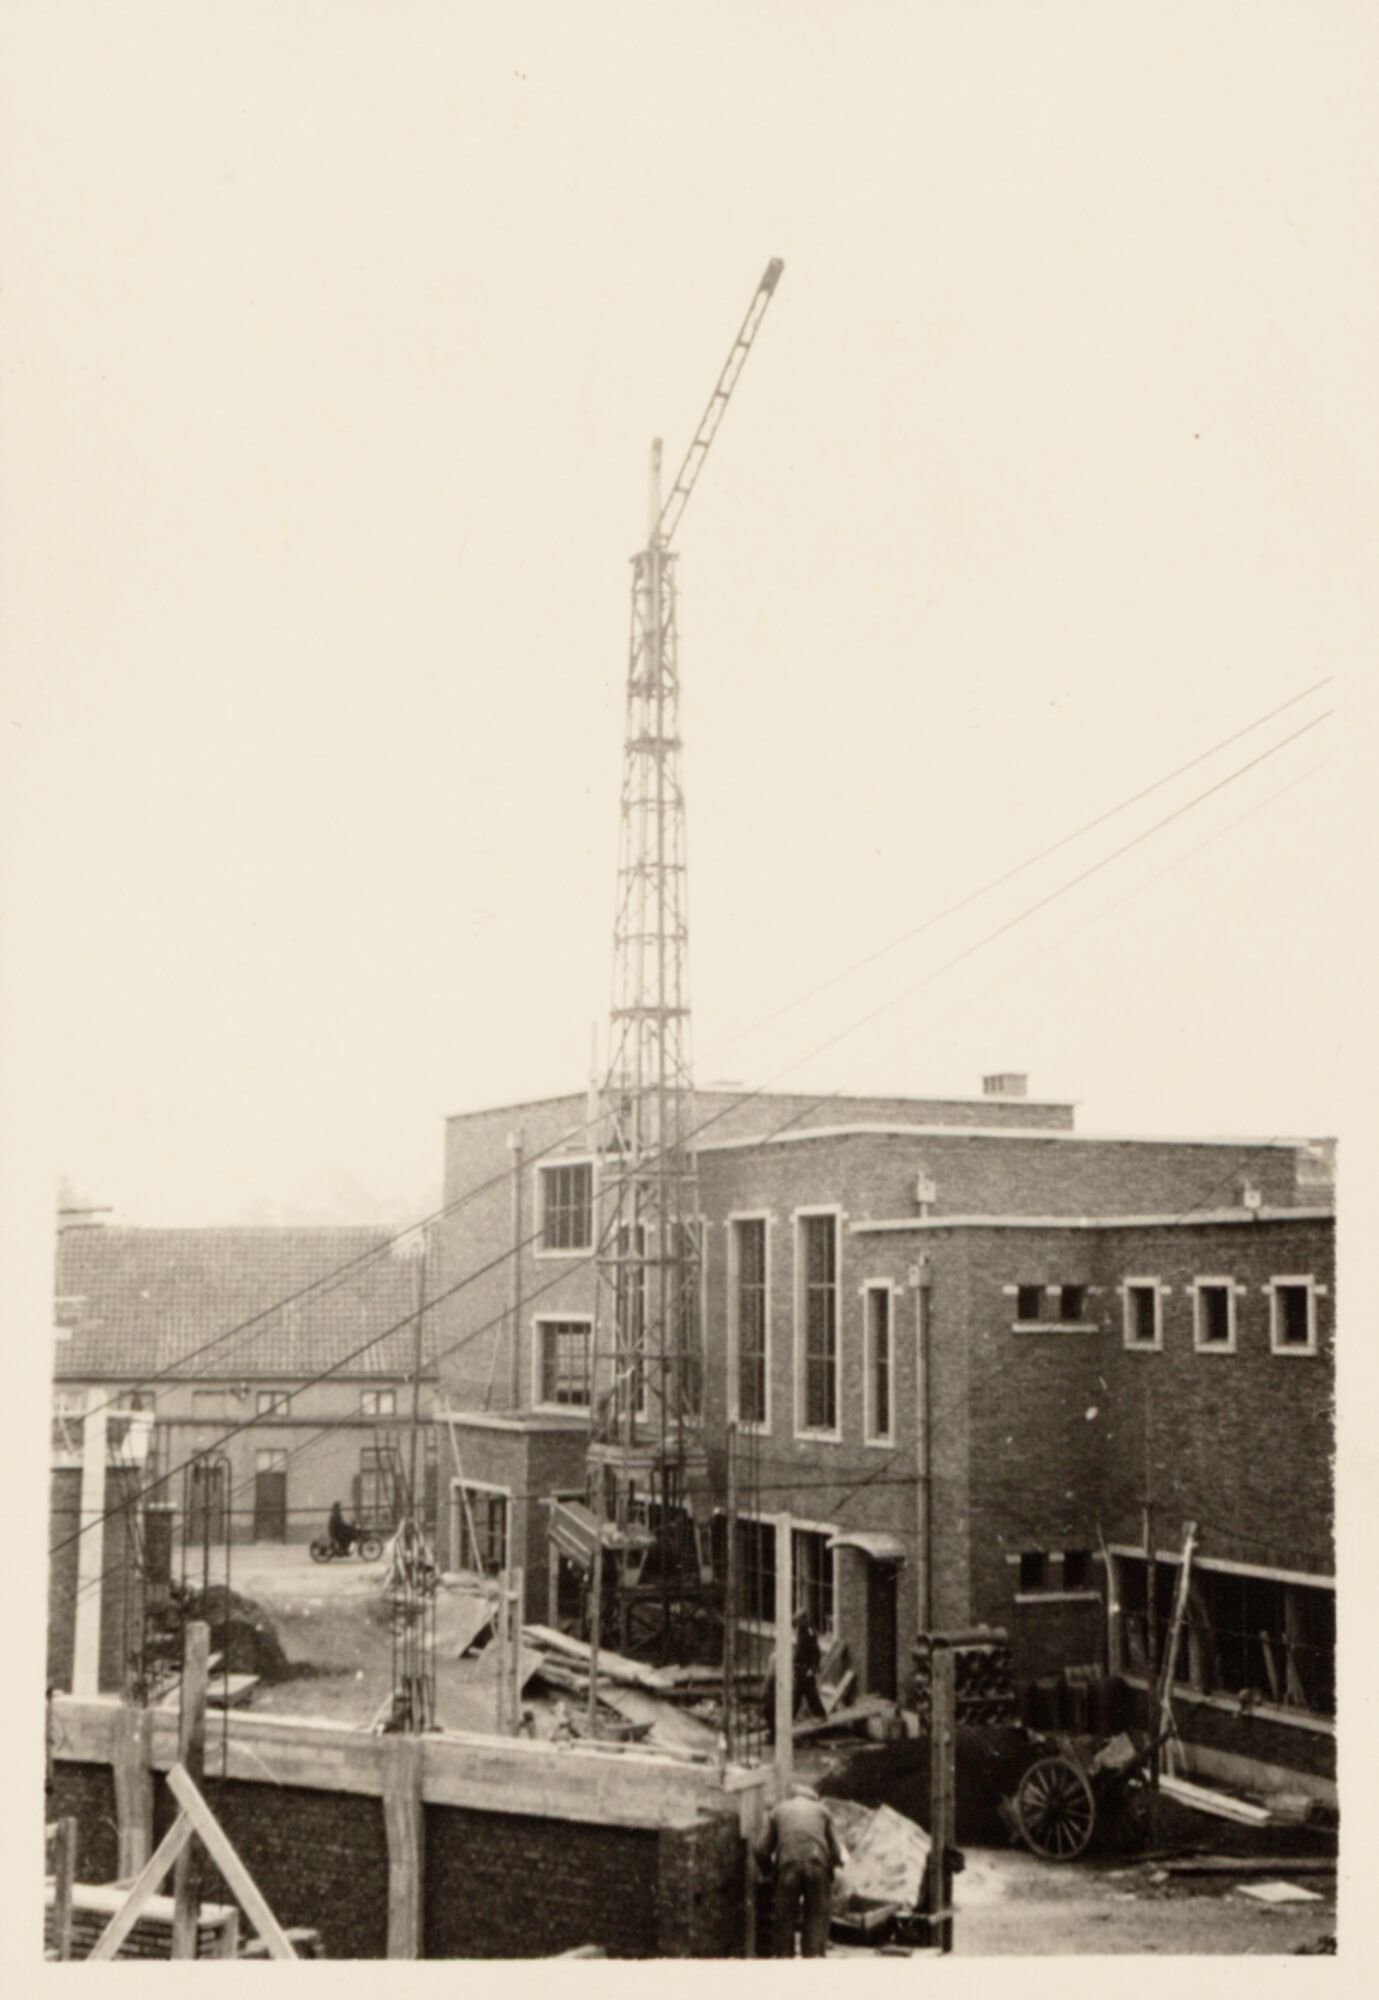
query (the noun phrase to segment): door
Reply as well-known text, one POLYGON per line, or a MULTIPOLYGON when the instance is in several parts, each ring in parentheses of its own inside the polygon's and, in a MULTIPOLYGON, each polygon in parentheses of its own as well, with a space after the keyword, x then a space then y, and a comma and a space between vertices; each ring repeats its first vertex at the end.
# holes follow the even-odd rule
POLYGON ((226 1538, 228 1495, 227 1467, 222 1463, 199 1461, 192 1466, 187 1513, 187 1541, 194 1548, 207 1543, 222 1544, 226 1538))
POLYGON ((867 1690, 888 1700, 896 1700, 897 1694, 898 1602, 898 1564, 889 1561, 869 1560, 867 1567, 867 1690))
POLYGON ((287 1538, 287 1453, 285 1449, 259 1449, 256 1454, 253 1529, 254 1542, 285 1542, 287 1538))

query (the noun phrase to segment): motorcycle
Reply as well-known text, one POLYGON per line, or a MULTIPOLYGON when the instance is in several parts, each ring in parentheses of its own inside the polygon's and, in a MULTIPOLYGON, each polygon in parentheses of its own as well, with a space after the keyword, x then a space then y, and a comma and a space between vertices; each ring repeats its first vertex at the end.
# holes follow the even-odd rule
POLYGON ((351 1534, 348 1549, 341 1550, 329 1534, 322 1534, 313 1539, 309 1546, 309 1553, 312 1560, 319 1563, 326 1563, 354 1553, 366 1562, 379 1560, 382 1553, 382 1540, 377 1534, 367 1531, 357 1531, 351 1534))

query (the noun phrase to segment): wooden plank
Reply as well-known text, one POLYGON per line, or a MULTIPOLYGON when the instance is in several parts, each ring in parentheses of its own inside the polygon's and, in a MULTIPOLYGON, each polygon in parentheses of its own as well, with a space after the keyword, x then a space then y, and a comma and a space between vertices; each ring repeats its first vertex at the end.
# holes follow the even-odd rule
POLYGON ((251 1922, 274 1958, 295 1959, 296 1954, 250 1874, 185 1769, 179 1764, 169 1774, 169 1786, 251 1922))
POLYGON ((388 1854, 387 1958, 416 1960, 422 1956, 424 1824, 421 1802, 421 1744, 416 1737, 394 1736, 385 1742, 383 1803, 388 1854))
POLYGON ((666 1749, 710 1756, 717 1747, 717 1734, 703 1722, 642 1689, 607 1683, 600 1691, 600 1700, 630 1722, 650 1726, 653 1742, 666 1749))
POLYGON ((124 1901, 88 1956, 87 1962, 112 1960, 167 1874, 192 1838, 193 1828, 187 1813, 181 1812, 131 1887, 124 1901))
POLYGON ((146 1709, 121 1705, 114 1734, 112 1766, 116 1801, 117 1839, 117 1870, 121 1879, 132 1879, 142 1870, 152 1850, 153 1782, 150 1761, 150 1719, 146 1709))
POLYGON ((77 1834, 77 1820, 73 1817, 65 1817, 57 1823, 54 1840, 54 1942, 57 1960, 65 1961, 71 1958, 72 1904, 77 1834))
POLYGON ((261 1676, 248 1672, 227 1674, 207 1690, 207 1703, 214 1706, 234 1706, 242 1701, 260 1684, 261 1676))
POLYGON ((794 1659, 793 1588, 793 1537, 791 1516, 787 1511, 777 1515, 775 1527, 776 1581, 774 1609, 775 1637, 774 1677, 775 1761, 779 1798, 787 1798, 793 1777, 794 1659))
POLYGON ((880 1696, 864 1696, 853 1704, 836 1710, 823 1719, 811 1717, 795 1724, 792 1732, 795 1740, 799 1741, 828 1734, 832 1731, 844 1729, 869 1719, 892 1716, 896 1707, 894 1703, 880 1696))
POLYGON ((1194 1784, 1181 1777, 1165 1774, 1161 1780, 1161 1789, 1179 1802, 1211 1815, 1250 1825, 1268 1825, 1272 1817, 1267 1808, 1256 1806, 1250 1802, 1194 1784))
MULTIPOLYGON (((600 1646, 597 1656, 597 1670, 600 1678, 613 1677, 657 1692, 676 1684, 674 1674, 632 1659, 600 1646)), ((523 1635, 530 1644, 567 1656, 588 1666, 592 1657, 592 1648, 585 1642, 547 1626, 527 1624, 522 1627, 523 1635)))
MULTIPOLYGON (((208 1684, 209 1624, 197 1619, 185 1627, 178 1762, 195 1784, 202 1781, 208 1684)), ((172 1950, 174 1960, 196 1957, 196 1927, 200 1896, 200 1872, 195 1851, 189 1844, 178 1857, 174 1878, 174 1909, 172 1950)))

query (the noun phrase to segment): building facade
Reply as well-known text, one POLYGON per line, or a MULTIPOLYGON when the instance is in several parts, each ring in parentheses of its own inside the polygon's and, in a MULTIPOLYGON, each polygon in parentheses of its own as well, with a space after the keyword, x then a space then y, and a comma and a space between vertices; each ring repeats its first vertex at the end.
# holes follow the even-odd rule
MULTIPOLYGON (((862 1688, 903 1696, 915 1633, 985 1623, 1006 1628, 1022 1679, 1086 1667, 1142 1682, 1151 1621, 1162 1634, 1187 1523, 1196 1525, 1179 1725, 1223 1771, 1240 1755, 1327 1788, 1334 1770, 1334 1576, 1331 1481, 1334 1302, 1333 1222, 1326 1151, 1280 1142, 1081 1138, 1070 1106, 1035 1104, 1008 1078, 977 1100, 828 1100, 702 1093, 696 1105, 703 1280, 703 1435, 717 1511, 725 1505, 732 1426, 744 1626, 766 1636, 781 1515, 789 1514, 796 1596, 826 1636, 843 1637, 862 1688)), ((583 1098, 568 1097, 448 1120, 445 1222, 437 1232, 439 1389, 456 1442, 445 1528, 449 1559, 469 1557, 477 1533, 487 1566, 523 1566, 529 1616, 559 1614, 564 1586, 547 1534, 547 1497, 579 1495, 607 1333, 599 1334, 600 1133, 583 1098)), ((713 1560, 725 1563, 720 1519, 713 1560)))

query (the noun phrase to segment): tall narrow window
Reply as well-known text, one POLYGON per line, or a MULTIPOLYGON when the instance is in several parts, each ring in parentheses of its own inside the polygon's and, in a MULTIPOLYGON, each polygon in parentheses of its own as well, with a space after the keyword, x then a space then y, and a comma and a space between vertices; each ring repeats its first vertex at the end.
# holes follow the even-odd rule
POLYGON ((738 1418, 742 1423, 764 1425, 767 1420, 767 1345, 766 1220, 753 1218, 733 1222, 734 1315, 736 1342, 738 1418))
POLYGON ((804 1361, 804 1429, 834 1431, 838 1424, 838 1338, 837 1224, 834 1214, 802 1216, 800 1222, 803 1257, 804 1361))
POLYGON ((1034 1284, 1022 1284, 1017 1286, 1017 1319, 1022 1322, 1034 1322, 1041 1318, 1043 1303, 1043 1286, 1034 1284))
POLYGON ((540 1167, 539 1171, 541 1195, 540 1246, 543 1251, 567 1253, 591 1248, 593 1239, 592 1165, 588 1161, 540 1167))
POLYGON ((870 1441, 889 1441, 892 1434, 892 1315, 893 1297, 889 1285, 870 1285, 866 1291, 867 1435, 870 1441))

